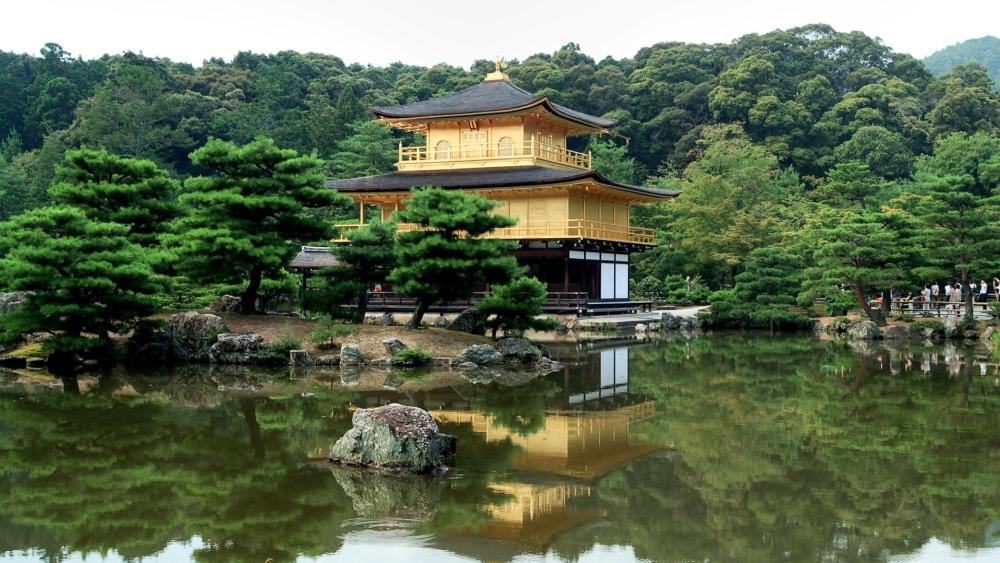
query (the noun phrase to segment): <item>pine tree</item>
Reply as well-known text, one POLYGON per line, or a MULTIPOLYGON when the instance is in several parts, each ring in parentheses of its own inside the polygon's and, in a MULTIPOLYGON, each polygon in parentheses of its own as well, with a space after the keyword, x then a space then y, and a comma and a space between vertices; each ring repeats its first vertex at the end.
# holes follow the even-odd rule
POLYGON ((486 325, 492 329, 492 338, 496 338, 498 329, 503 329, 506 336, 519 333, 529 329, 546 330, 556 327, 552 319, 538 317, 542 314, 542 307, 548 296, 547 285, 532 277, 524 276, 515 279, 507 284, 493 286, 491 290, 477 306, 486 321, 486 325))
POLYGON ((515 221, 511 218, 490 213, 497 203, 476 194, 446 191, 440 188, 425 188, 414 191, 406 208, 398 213, 399 221, 418 224, 419 229, 398 235, 397 264, 389 278, 397 291, 417 299, 417 306, 407 326, 416 329, 429 307, 436 302, 446 302, 470 297, 473 291, 483 288, 488 284, 503 284, 511 280, 520 269, 513 257, 505 254, 514 248, 513 242, 482 237, 496 229, 514 225, 515 221))
POLYGON ((969 286, 975 273, 986 274, 1000 268, 1000 227, 996 217, 997 199, 978 196, 974 189, 975 181, 970 175, 949 175, 945 176, 924 176, 919 185, 926 194, 908 199, 908 205, 919 225, 915 238, 919 241, 922 252, 926 255, 929 265, 916 270, 918 274, 926 278, 958 275, 961 280, 966 318, 973 319, 973 296, 969 286))
POLYGON ((151 160, 118 157, 102 149, 85 149, 67 150, 64 164, 58 166, 56 182, 48 189, 53 202, 80 208, 91 218, 97 221, 118 223, 126 226, 129 240, 144 247, 158 245, 159 236, 177 213, 177 207, 174 200, 179 184, 151 160))
POLYGON ((352 282, 356 285, 357 305, 355 321, 360 323, 364 319, 368 305, 368 291, 374 284, 386 282, 396 263, 396 223, 382 221, 377 219, 360 228, 349 232, 345 235, 349 242, 335 248, 334 252, 341 266, 330 270, 327 284, 352 282))
POLYGON ((327 166, 333 178, 346 178, 379 174, 391 171, 397 159, 397 151, 390 129, 375 121, 365 121, 351 125, 352 134, 337 144, 337 150, 330 159, 327 166))
POLYGON ((800 325, 806 320, 803 316, 789 311, 789 306, 793 305, 802 286, 802 260, 796 255, 781 247, 766 247, 753 250, 750 254, 744 271, 736 276, 735 295, 740 305, 748 309, 748 316, 753 325, 768 328, 772 330, 781 325, 800 325))
POLYGON ((874 290, 887 291, 906 277, 900 265, 903 254, 900 247, 897 233, 885 225, 877 213, 849 213, 840 224, 823 230, 815 237, 818 245, 814 252, 815 266, 807 271, 808 283, 815 289, 829 289, 844 285, 853 289, 859 308, 872 320, 884 326, 886 320, 875 315, 867 302, 867 292, 874 290))
POLYGON ((109 351, 112 345, 111 334, 127 332, 140 320, 158 311, 156 293, 162 290, 142 248, 127 239, 127 226, 90 219, 81 209, 65 206, 53 206, 30 211, 0 225, 0 274, 3 284, 14 290, 33 292, 26 304, 6 317, 3 328, 5 339, 32 332, 46 332, 54 335, 45 344, 54 353, 49 362, 58 367, 74 354, 100 354, 109 351))
POLYGON ((321 162, 313 156, 300 156, 296 151, 278 148, 271 139, 262 137, 244 146, 214 139, 190 155, 193 163, 213 170, 217 175, 191 178, 184 184, 188 192, 179 198, 189 213, 178 225, 170 239, 179 256, 178 269, 195 281, 234 283, 242 280, 246 285, 241 295, 241 311, 246 315, 256 312, 257 296, 263 277, 276 274, 293 256, 302 243, 329 239, 333 231, 329 223, 306 212, 307 209, 334 205, 347 198, 323 186, 324 177, 316 171, 321 162))

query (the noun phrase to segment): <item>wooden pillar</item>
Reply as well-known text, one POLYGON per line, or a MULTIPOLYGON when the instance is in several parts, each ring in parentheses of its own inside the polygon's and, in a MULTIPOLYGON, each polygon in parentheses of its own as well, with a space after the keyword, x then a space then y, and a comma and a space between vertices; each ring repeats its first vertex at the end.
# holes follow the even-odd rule
POLYGON ((564 275, 563 292, 569 292, 569 259, 565 257, 564 262, 564 275))
POLYGON ((364 226, 365 222, 365 204, 363 198, 359 198, 359 224, 364 226))

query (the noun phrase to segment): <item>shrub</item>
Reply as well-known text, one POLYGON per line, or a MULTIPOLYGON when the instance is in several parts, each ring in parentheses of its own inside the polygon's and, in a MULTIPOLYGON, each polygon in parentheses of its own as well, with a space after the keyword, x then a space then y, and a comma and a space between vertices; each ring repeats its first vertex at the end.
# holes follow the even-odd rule
POLYGON ((427 365, 431 362, 432 358, 427 352, 419 348, 407 348, 398 352, 393 356, 392 361, 393 365, 404 367, 415 367, 427 365))
POLYGON ((269 351, 287 357, 290 350, 302 349, 302 340, 294 335, 290 332, 285 332, 276 340, 268 345, 269 351))
POLYGON ((991 319, 991 324, 1000 324, 1000 301, 991 301, 988 306, 988 313, 991 319))
POLYGON ((661 281, 653 276, 647 276, 635 284, 634 295, 638 298, 658 301, 663 298, 664 285, 661 281))
POLYGON ((327 318, 320 321, 318 327, 310 336, 311 341, 321 348, 328 349, 336 347, 336 341, 345 336, 358 332, 358 327, 344 324, 333 319, 327 318))

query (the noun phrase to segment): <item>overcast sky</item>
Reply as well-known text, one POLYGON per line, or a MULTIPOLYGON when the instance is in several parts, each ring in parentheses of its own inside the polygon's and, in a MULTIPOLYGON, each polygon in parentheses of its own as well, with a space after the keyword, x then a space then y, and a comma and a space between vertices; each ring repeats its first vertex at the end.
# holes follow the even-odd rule
POLYGON ((553 51, 570 41, 580 44, 583 51, 598 60, 608 55, 618 58, 632 56, 639 48, 663 41, 726 42, 745 34, 823 21, 842 31, 859 30, 882 39, 892 48, 921 58, 943 47, 970 38, 1000 34, 1000 0, 742 0, 603 0, 599 1, 505 0, 490 2, 479 0, 237 0, 19 0, 5 4, 0 12, 0 50, 36 53, 45 42, 59 43, 70 53, 90 58, 129 50, 198 64, 212 56, 230 59, 241 50, 269 53, 285 50, 308 51, 337 55, 347 62, 381 65, 397 61, 428 66, 443 62, 467 68, 477 58, 492 59, 495 55, 523 59, 532 53, 553 51))

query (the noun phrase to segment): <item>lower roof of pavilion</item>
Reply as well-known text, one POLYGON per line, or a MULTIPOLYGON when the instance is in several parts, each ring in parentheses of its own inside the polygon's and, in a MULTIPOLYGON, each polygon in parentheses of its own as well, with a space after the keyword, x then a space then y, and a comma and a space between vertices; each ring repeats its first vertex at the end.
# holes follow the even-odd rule
POLYGON ((680 191, 645 187, 619 183, 606 178, 596 170, 567 170, 538 166, 496 168, 473 170, 396 172, 341 180, 329 180, 325 185, 347 195, 358 196, 410 191, 415 188, 433 186, 445 189, 464 189, 479 190, 566 186, 577 184, 593 184, 627 199, 637 202, 649 202, 670 199, 679 195, 680 191))

